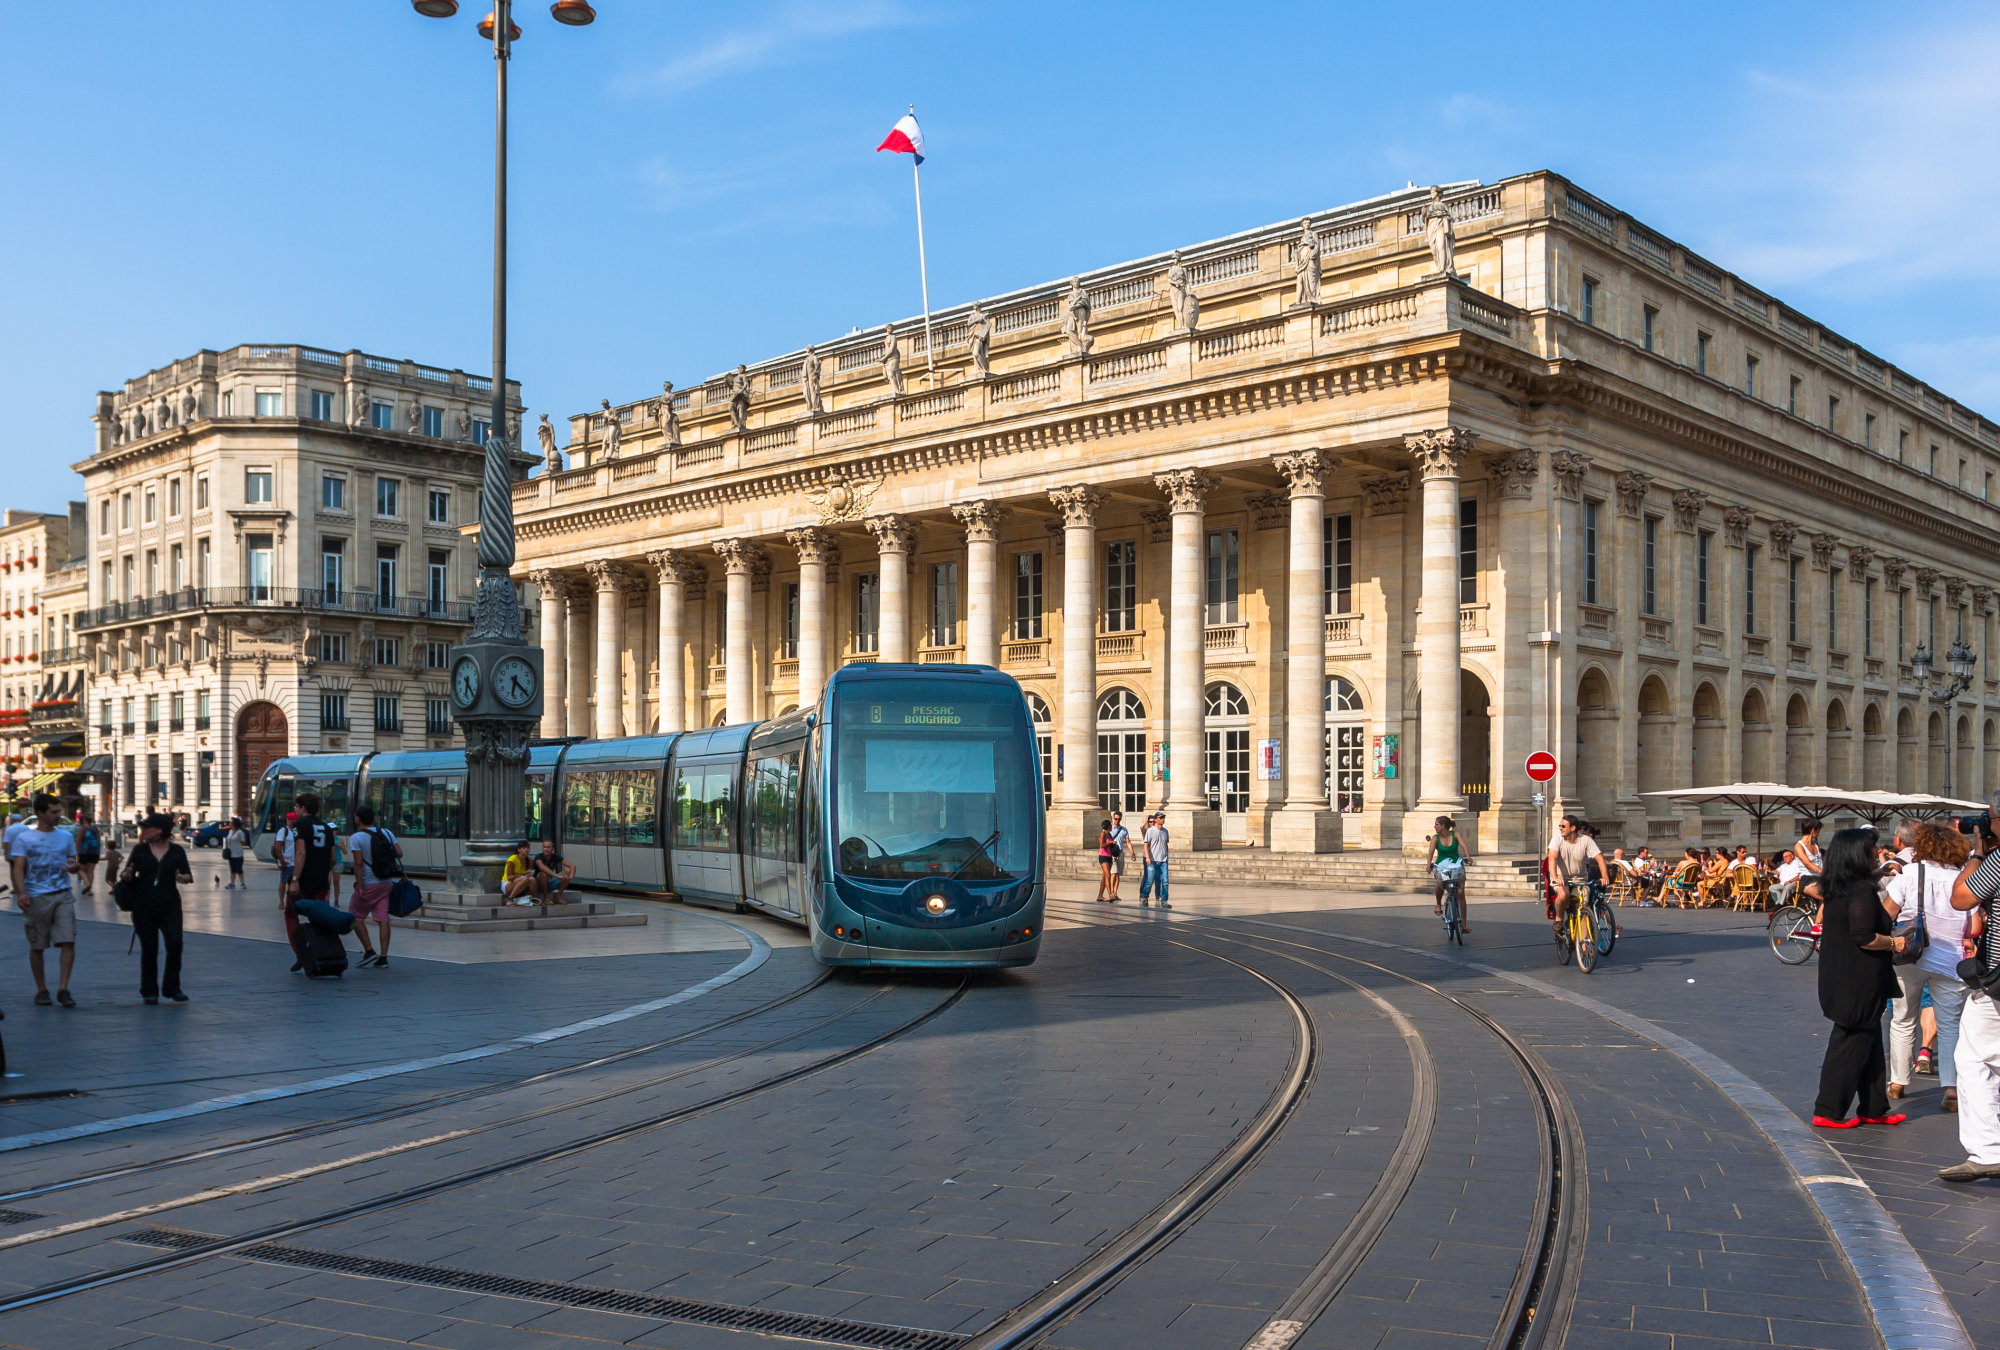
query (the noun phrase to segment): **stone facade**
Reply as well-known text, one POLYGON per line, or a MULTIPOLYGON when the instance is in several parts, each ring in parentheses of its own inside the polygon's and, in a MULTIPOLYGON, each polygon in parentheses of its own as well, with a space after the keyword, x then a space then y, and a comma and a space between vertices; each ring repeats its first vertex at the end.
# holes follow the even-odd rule
POLYGON ((36 723, 36 711, 44 698, 47 658, 55 655, 44 636, 60 633, 60 615, 45 611, 42 593, 45 582, 71 564, 73 539, 81 555, 82 506, 74 503, 68 515, 7 508, 0 529, 0 744, 4 744, 6 782, 20 784, 44 771, 44 739, 36 723))
MULTIPOLYGON (((126 817, 151 805, 212 819, 245 809, 261 768, 282 754, 434 747, 461 743, 447 713, 444 652, 469 626, 476 562, 466 523, 476 521, 491 386, 484 378, 397 360, 297 346, 244 346, 197 353, 98 396, 96 453, 74 467, 84 475, 91 546, 90 605, 76 626, 91 671, 89 750, 113 757, 115 810, 126 817)), ((516 471, 524 474, 533 457, 516 455, 516 471)))
POLYGON ((1106 807, 1162 806, 1195 847, 1238 840, 1296 850, 1418 846, 1435 814, 1465 816, 1482 850, 1532 851, 1541 828, 1520 763, 1545 748, 1562 762, 1549 803, 1602 821, 1607 841, 1670 843, 1736 835, 1739 822, 1644 796, 1656 789, 1747 778, 1912 790, 1944 787, 1946 749, 1961 796, 2000 785, 2000 688, 1992 662, 2000 427, 1550 173, 1442 189, 1449 230, 1418 189, 934 314, 938 380, 927 380, 921 327, 892 325, 908 387, 885 377, 880 329, 749 366, 746 409, 731 378, 570 419, 569 466, 515 486, 521 577, 537 586, 551 695, 544 733, 604 736, 764 717, 815 697, 827 671, 846 661, 989 662, 1020 678, 1044 733, 1055 845, 1084 844, 1106 807), (1911 653, 1962 631, 1980 658, 1974 685, 1947 708, 1912 685, 1911 653))

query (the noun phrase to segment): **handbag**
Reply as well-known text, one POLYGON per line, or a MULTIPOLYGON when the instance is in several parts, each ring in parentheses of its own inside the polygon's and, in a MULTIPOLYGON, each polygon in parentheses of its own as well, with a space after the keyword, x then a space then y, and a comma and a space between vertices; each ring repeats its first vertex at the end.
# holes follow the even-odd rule
POLYGON ((416 882, 404 877, 395 880, 391 885, 388 907, 392 917, 407 917, 422 908, 424 903, 422 892, 416 882))
POLYGON ((115 882, 112 891, 114 902, 119 911, 128 912, 133 910, 142 885, 136 874, 121 877, 115 882))
POLYGON ((1927 901, 1925 882, 1924 864, 1919 861, 1916 880, 1916 916, 1907 924, 1899 923, 1892 931, 1894 936, 1905 938, 1905 950, 1892 954, 1892 963, 1896 965, 1909 965, 1917 963, 1922 957, 1928 944, 1927 931, 1924 918, 1927 901))

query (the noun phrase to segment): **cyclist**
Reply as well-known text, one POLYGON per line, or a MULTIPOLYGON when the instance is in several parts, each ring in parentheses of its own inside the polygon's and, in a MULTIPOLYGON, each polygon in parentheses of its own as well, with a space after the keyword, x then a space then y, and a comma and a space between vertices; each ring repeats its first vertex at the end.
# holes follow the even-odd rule
POLYGON ((1554 887, 1557 912, 1554 917, 1554 934, 1560 941, 1566 930, 1572 888, 1582 888, 1593 881, 1608 887, 1609 879, 1604 857, 1586 823, 1575 815, 1565 814, 1558 822, 1557 835, 1550 843, 1547 856, 1550 878, 1554 887))
MULTIPOLYGON (((1434 821, 1435 830, 1428 865, 1432 875, 1437 876, 1437 863, 1450 859, 1464 862, 1464 851, 1455 833, 1455 824, 1450 816, 1440 815, 1434 821)), ((1469 933, 1468 913, 1465 902, 1464 887, 1459 885, 1459 906, 1460 932, 1469 933)), ((1445 880, 1439 876, 1435 889, 1434 914, 1441 915, 1446 886, 1445 880)))

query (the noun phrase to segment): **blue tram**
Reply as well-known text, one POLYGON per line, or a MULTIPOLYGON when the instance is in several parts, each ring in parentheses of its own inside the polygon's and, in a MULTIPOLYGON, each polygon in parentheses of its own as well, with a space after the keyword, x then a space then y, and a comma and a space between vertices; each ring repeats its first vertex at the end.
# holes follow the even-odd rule
MULTIPOLYGON (((639 892, 740 911, 754 909, 806 926, 818 959, 834 966, 1007 967, 1030 964, 1039 950, 1044 902, 1042 784, 1028 709, 1016 681, 988 667, 852 664, 833 673, 818 705, 766 721, 676 734, 534 745, 524 803, 524 837, 553 839, 583 886, 639 892)), ((439 873, 464 850, 462 751, 298 755, 274 762, 258 786, 251 825, 258 855, 270 860, 271 835, 300 792, 318 791, 325 819, 342 822, 364 800, 399 838, 410 870, 439 873)))

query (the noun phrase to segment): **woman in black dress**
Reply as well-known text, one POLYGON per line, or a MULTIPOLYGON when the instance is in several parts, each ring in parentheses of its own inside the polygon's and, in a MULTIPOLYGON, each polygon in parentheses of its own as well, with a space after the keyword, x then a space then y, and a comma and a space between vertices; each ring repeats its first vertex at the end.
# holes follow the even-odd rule
POLYGON ((1868 828, 1839 830, 1824 852, 1823 872, 1818 881, 1823 903, 1818 990, 1822 1012, 1831 1022, 1812 1124, 1828 1128, 1853 1128, 1861 1123, 1899 1125, 1906 1116, 1890 1112, 1881 1021, 1888 1000, 1899 992, 1893 969, 1893 954, 1902 950, 1904 939, 1891 936, 1892 921, 1879 896, 1875 830, 1868 828), (1859 1117, 1846 1114, 1858 1093, 1859 1117))
POLYGON ((172 818, 158 813, 142 822, 140 842, 133 848, 119 878, 133 880, 131 917, 142 948, 141 992, 144 1003, 157 1005, 161 993, 178 1004, 189 1001, 181 987, 183 917, 178 883, 192 884, 189 860, 181 845, 170 842, 172 818), (164 981, 158 979, 157 961, 162 940, 166 950, 164 981))

